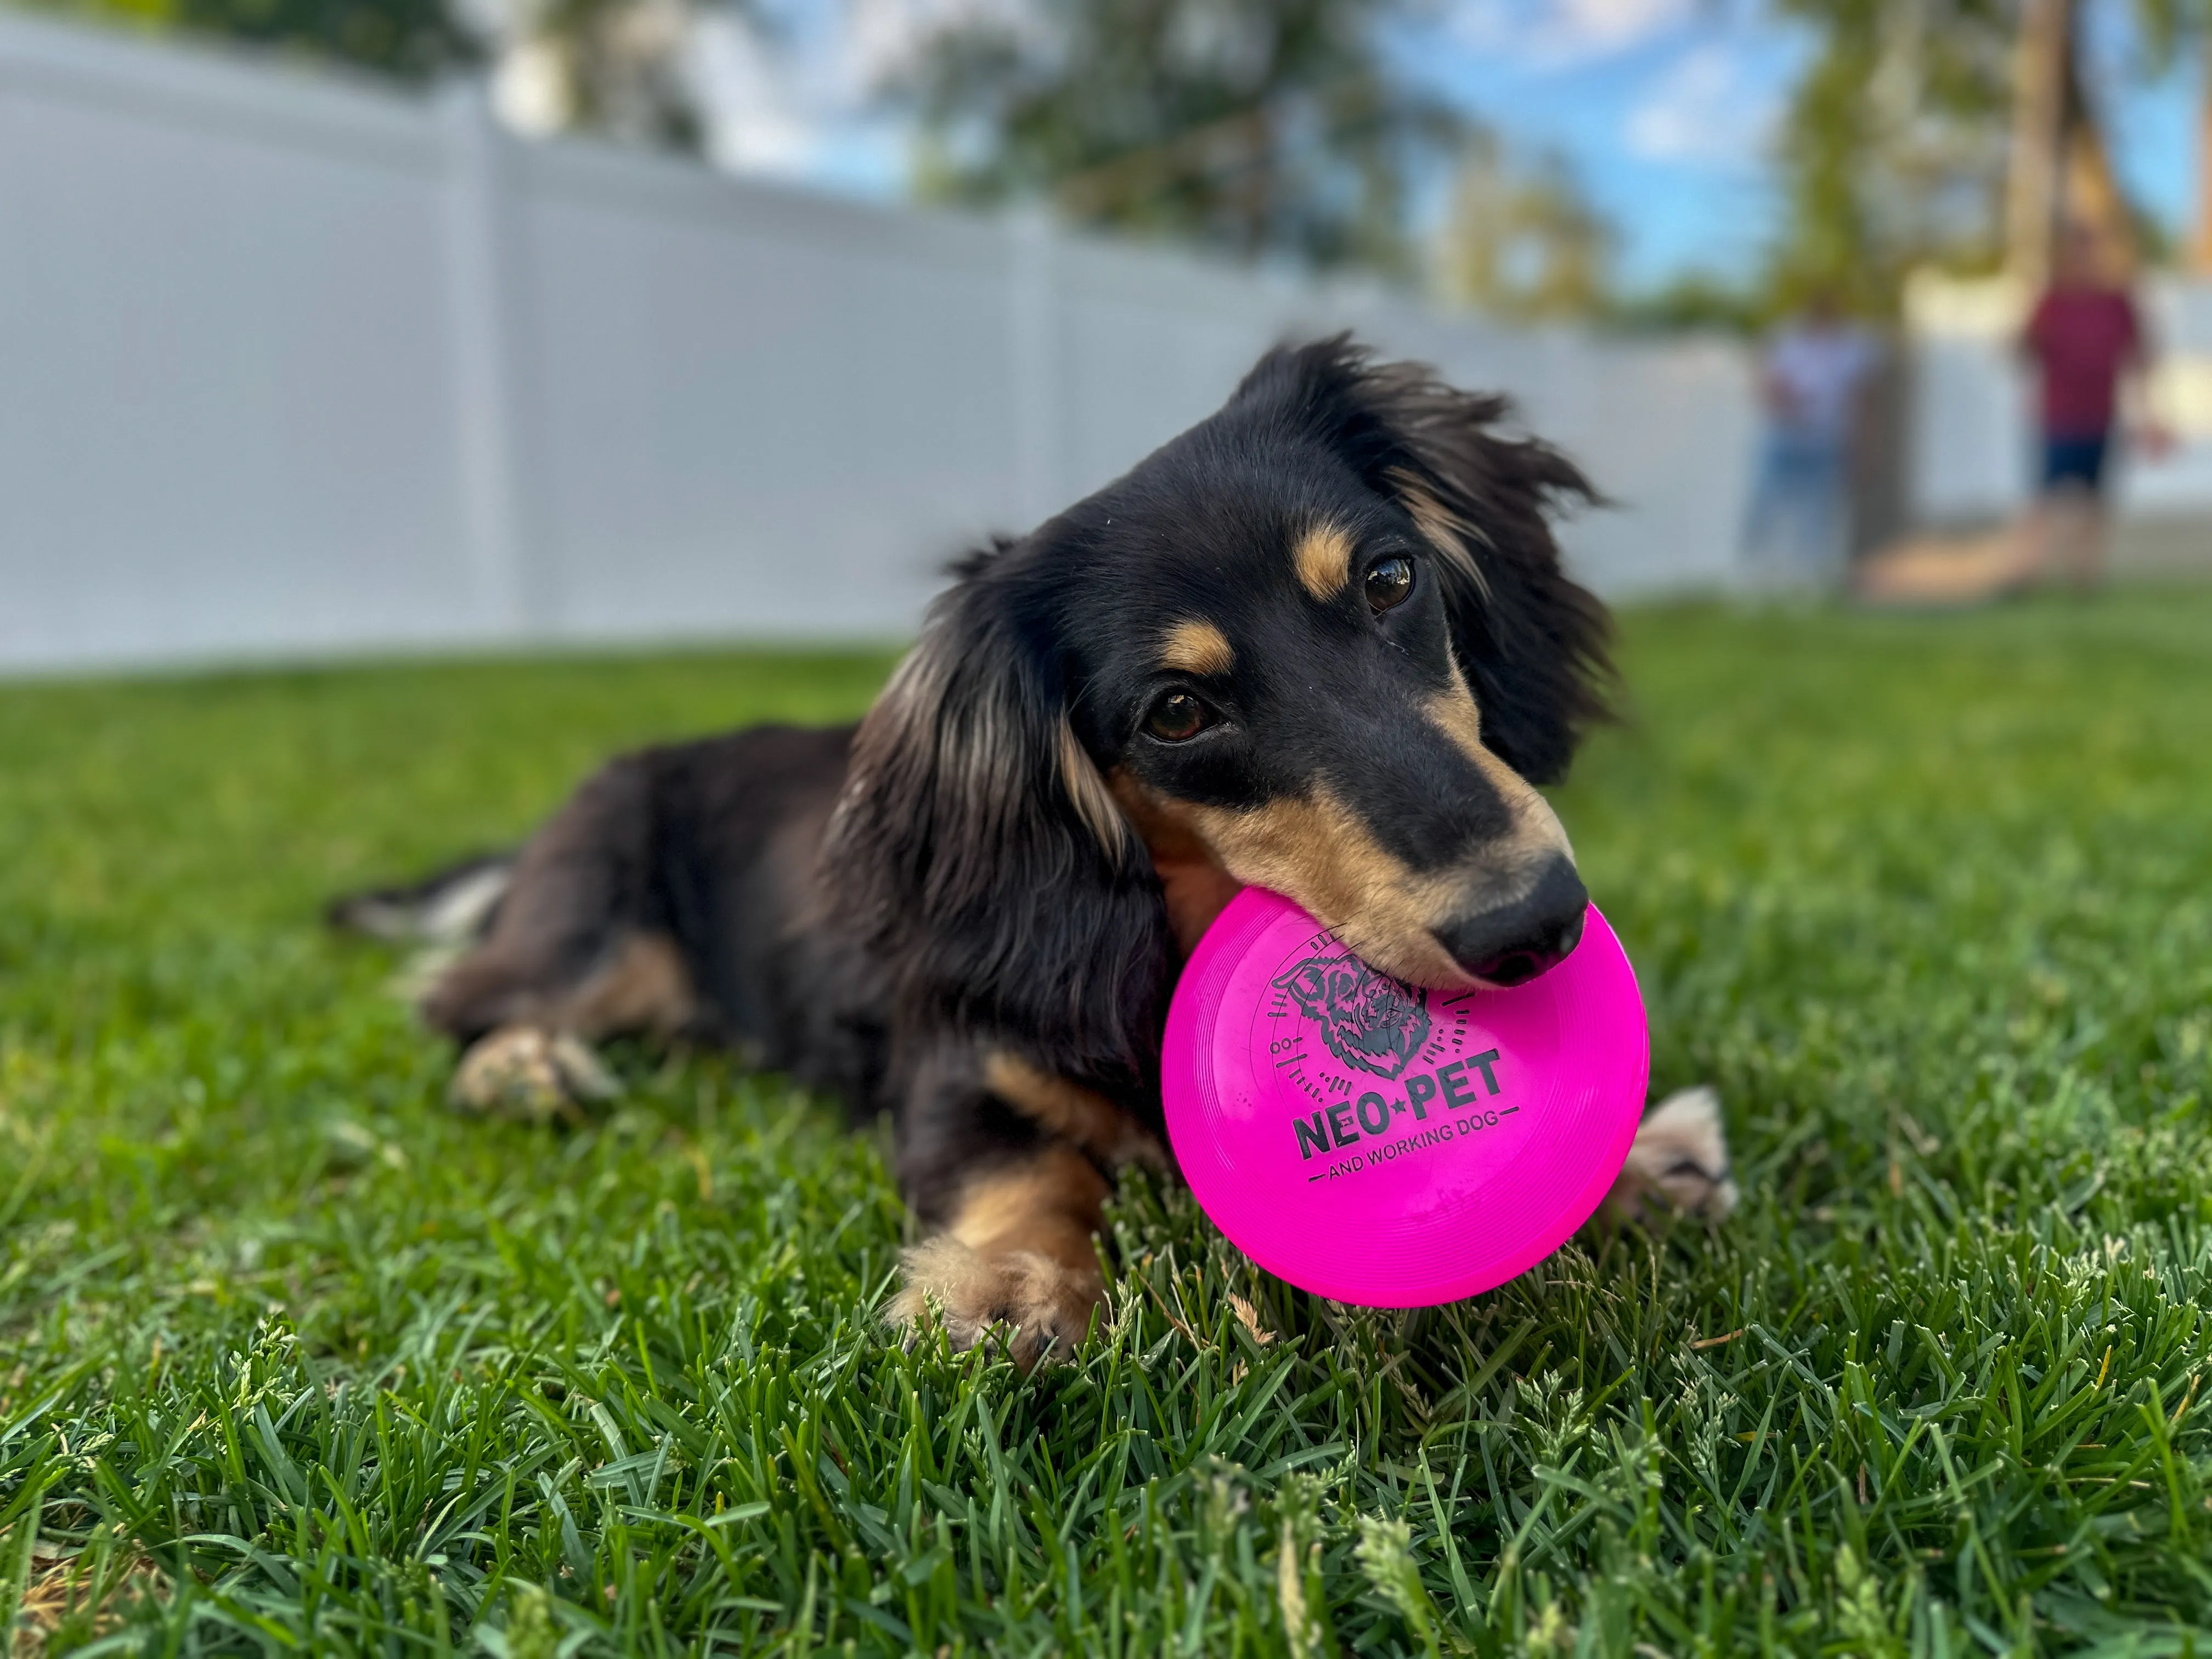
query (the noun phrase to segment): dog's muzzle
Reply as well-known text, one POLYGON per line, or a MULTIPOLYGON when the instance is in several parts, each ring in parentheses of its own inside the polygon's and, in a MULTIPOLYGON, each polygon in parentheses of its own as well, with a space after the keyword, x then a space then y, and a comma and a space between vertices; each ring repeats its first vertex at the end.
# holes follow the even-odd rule
POLYGON ((1431 930, 1440 943, 1465 972, 1490 985, 1508 988, 1528 982, 1565 959, 1581 940, 1589 900, 1588 892, 1571 860, 1554 855, 1522 898, 1455 920, 1431 930))

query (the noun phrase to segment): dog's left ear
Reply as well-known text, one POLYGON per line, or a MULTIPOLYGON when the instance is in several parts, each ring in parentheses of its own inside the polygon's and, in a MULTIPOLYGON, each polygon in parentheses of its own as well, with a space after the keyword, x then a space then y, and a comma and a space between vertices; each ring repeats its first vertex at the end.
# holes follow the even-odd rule
POLYGON ((1170 939, 1164 903, 1147 854, 1071 726, 1048 617, 1024 614, 1018 545, 973 556, 934 605, 924 634, 863 721, 823 854, 836 915, 890 971, 902 1007, 930 1021, 1019 1040, 1036 1058, 1080 1077, 1142 1074, 1155 1065, 1170 939))
POLYGON ((1549 523, 1553 513, 1598 502, 1598 492, 1574 463, 1544 442, 1499 431, 1511 410, 1505 398, 1458 392, 1420 364, 1378 362, 1345 337, 1276 354, 1253 373, 1247 390, 1258 390, 1264 380, 1292 381, 1300 414, 1372 487, 1398 501, 1438 556, 1455 653, 1478 704, 1486 744, 1528 780, 1544 784, 1563 777, 1584 730, 1610 716, 1609 618, 1601 601, 1566 574, 1549 523))

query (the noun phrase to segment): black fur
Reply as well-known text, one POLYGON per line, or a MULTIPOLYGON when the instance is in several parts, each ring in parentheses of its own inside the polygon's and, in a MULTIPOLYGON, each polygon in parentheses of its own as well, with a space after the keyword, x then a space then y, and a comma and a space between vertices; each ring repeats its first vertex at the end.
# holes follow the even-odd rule
POLYGON ((1443 563, 1455 650, 1471 681, 1491 747, 1532 783, 1563 779, 1583 731, 1608 716, 1610 623, 1601 604, 1562 570, 1548 520, 1554 513, 1599 503, 1599 495, 1573 461, 1540 441, 1502 436, 1498 429, 1513 413, 1508 398, 1451 389, 1416 364, 1378 365, 1341 339, 1314 352, 1272 354, 1246 380, 1237 398, 1276 401, 1321 430, 1371 489, 1388 494, 1395 471, 1410 471, 1474 533, 1480 574, 1455 559, 1443 563))
POLYGON ((954 586, 935 604, 922 639, 862 726, 828 847, 830 915, 889 968, 902 1027, 1000 1034, 1080 1078, 1134 1081, 1155 1048, 1171 945, 1158 887, 1133 833, 1114 823, 1105 836, 1085 820, 1071 788, 1060 735, 1071 696, 1052 618, 1017 579, 1025 550, 1017 544, 963 562, 954 586))
POLYGON ((1468 973, 1498 929, 1579 927, 1581 890, 1562 852, 1526 852, 1541 805, 1453 737, 1431 712, 1465 677, 1489 751, 1529 781, 1555 780, 1606 702, 1605 614, 1561 569, 1547 515, 1595 498, 1573 464, 1538 441, 1499 434, 1508 408, 1334 340, 1267 356, 1220 411, 1060 518, 963 561, 917 647, 856 733, 763 730, 624 757, 592 779, 523 853, 488 937, 431 992, 428 1018, 465 1042, 514 1022, 560 1024, 633 939, 672 942, 694 993, 686 1027, 897 1116, 902 1182, 926 1223, 949 1219, 975 1174, 1033 1155, 1058 1132, 985 1080, 988 1056, 1010 1053, 1157 1126, 1158 1043, 1178 960, 1168 834, 1122 811, 1134 799, 1243 848, 1255 823, 1348 823, 1341 850, 1322 839, 1206 854, 1222 872, 1284 844, 1326 892, 1334 853, 1464 885, 1464 903, 1404 948, 1468 973), (1298 585, 1291 550, 1316 526, 1339 526, 1353 551, 1345 592, 1322 601, 1298 585), (1180 619, 1216 624, 1236 647, 1228 673, 1168 672, 1159 659, 1165 631, 1180 619), (1212 724, 1186 742, 1151 736, 1146 714, 1177 688, 1204 703, 1212 724), (1377 611, 1363 584, 1378 560, 1411 561, 1411 597, 1377 611))

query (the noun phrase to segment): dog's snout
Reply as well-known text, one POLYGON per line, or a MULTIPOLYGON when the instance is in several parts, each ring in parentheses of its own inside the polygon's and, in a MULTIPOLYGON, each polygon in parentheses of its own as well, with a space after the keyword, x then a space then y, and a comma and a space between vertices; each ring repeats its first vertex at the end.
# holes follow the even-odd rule
POLYGON ((1510 902, 1460 918, 1434 930, 1440 942, 1465 972, 1491 985, 1510 988, 1528 982, 1565 959, 1581 940, 1589 900, 1587 890, 1571 861, 1563 856, 1552 859, 1524 896, 1510 902))

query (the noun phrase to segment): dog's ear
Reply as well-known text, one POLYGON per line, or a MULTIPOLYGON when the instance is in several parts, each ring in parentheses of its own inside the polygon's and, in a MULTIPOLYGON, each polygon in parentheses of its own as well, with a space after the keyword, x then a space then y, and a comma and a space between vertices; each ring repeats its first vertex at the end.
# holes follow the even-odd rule
POLYGON ((1399 501, 1438 556, 1455 653, 1479 706, 1485 743, 1524 777, 1542 784, 1563 777, 1585 728, 1610 716, 1609 618, 1601 602, 1566 574, 1548 521, 1553 513, 1598 502, 1598 493, 1573 462, 1545 443, 1499 431, 1512 410, 1505 398, 1455 391, 1420 364, 1381 363, 1343 337, 1270 355, 1248 380, 1243 396, 1290 398, 1299 422, 1321 436, 1372 486, 1399 501))
POLYGON ((825 884, 836 915, 890 970, 902 1009, 935 1021, 1018 1037, 1038 1056, 1081 1075, 1143 1074, 1156 1064, 1170 942, 1165 907, 1146 852, 1073 729, 1048 621, 1024 615, 1010 570, 1019 548, 998 550, 964 561, 957 584, 934 603, 921 640, 896 672, 859 729, 846 784, 823 848, 825 884))

